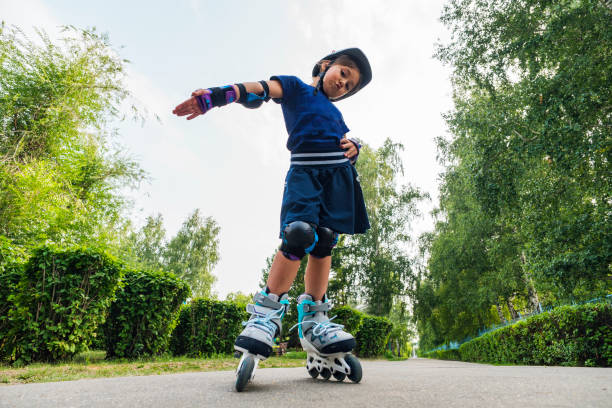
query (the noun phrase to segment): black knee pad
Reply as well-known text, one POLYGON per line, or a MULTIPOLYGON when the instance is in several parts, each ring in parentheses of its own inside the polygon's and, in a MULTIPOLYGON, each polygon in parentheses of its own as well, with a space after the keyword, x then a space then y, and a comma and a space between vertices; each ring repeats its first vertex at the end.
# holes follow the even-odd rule
POLYGON ((313 249, 310 254, 318 258, 322 258, 331 255, 332 250, 338 242, 339 234, 330 229, 326 227, 318 227, 317 229, 318 241, 313 249))
POLYGON ((287 258, 292 259, 291 255, 297 259, 303 258, 305 254, 309 253, 313 250, 318 239, 316 231, 311 224, 301 221, 294 221, 284 226, 281 236, 282 242, 280 249, 287 258))

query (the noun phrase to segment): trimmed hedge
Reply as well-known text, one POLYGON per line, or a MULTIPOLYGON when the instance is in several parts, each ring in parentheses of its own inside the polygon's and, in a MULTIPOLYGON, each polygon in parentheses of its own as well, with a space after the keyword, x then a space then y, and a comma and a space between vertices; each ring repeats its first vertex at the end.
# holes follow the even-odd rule
POLYGON ((331 316, 338 316, 332 321, 344 325, 344 330, 354 335, 357 344, 354 351, 358 355, 364 357, 371 357, 383 355, 390 336, 393 329, 393 325, 391 321, 384 317, 380 317, 369 315, 347 306, 344 306, 333 309, 331 316))
POLYGON ((331 317, 336 316, 333 322, 338 323, 344 325, 344 330, 349 333, 356 335, 362 323, 364 317, 364 313, 350 307, 346 306, 340 306, 342 307, 335 308, 330 312, 331 317))
POLYGON ((22 278, 24 273, 23 269, 26 256, 22 250, 14 245, 11 241, 3 236, 0 236, 0 361, 5 355, 5 345, 8 345, 9 317, 9 311, 12 307, 12 301, 8 298, 15 293, 18 283, 22 278))
POLYGON ((180 306, 190 294, 189 286, 173 274, 161 271, 126 271, 121 286, 117 291, 115 299, 110 306, 108 316, 103 328, 106 353, 106 358, 120 357, 127 358, 133 358, 145 355, 152 355, 161 354, 167 351, 171 333, 176 324, 177 312, 180 306))
POLYGON ((208 356, 218 354, 229 354, 233 352, 233 346, 236 338, 242 330, 242 322, 248 320, 248 315, 243 305, 227 301, 220 301, 209 299, 198 298, 193 300, 188 304, 182 306, 179 316, 179 321, 173 333, 170 343, 170 350, 175 355, 187 355, 195 357, 208 356))
POLYGON ((8 329, 3 335, 4 343, 2 352, 5 358, 12 362, 27 363, 34 361, 54 361, 70 357, 86 349, 88 341, 102 320, 105 312, 117 287, 122 270, 116 260, 101 250, 77 247, 68 249, 47 245, 34 250, 31 257, 26 264, 17 286, 13 288, 13 294, 9 296, 8 329))
POLYGON ((461 360, 460 353, 458 349, 450 349, 448 350, 437 350, 428 352, 423 354, 422 357, 426 358, 430 358, 444 360, 461 360))
POLYGON ((563 306, 486 334, 463 344, 459 349, 461 359, 465 361, 509 364, 590 366, 612 367, 612 305, 607 303, 597 303, 575 306, 563 306))
POLYGON ((458 350, 442 350, 423 353, 422 357, 485 363, 533 365, 597 366, 608 367, 612 366, 612 303, 595 303, 575 306, 562 306, 516 323, 485 334, 461 345, 458 350))
POLYGON ((358 331, 355 336, 357 341, 356 352, 359 356, 366 357, 370 357, 382 355, 384 354, 386 345, 392 330, 393 325, 389 319, 383 317, 364 315, 358 331))

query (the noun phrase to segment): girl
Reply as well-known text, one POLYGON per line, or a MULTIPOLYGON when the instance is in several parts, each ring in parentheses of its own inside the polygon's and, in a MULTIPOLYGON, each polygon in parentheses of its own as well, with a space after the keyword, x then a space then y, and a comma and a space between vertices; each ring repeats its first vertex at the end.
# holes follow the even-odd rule
POLYGON ((248 305, 247 310, 251 316, 235 343, 235 349, 245 354, 250 353, 261 359, 267 358, 271 353, 275 337, 281 332, 281 321, 289 304, 287 294, 296 276, 302 257, 309 255, 305 278, 305 293, 298 297, 298 330, 302 346, 309 353, 307 368, 313 377, 320 375, 327 379, 332 374, 341 381, 346 375, 357 383, 361 378, 361 369, 357 360, 348 353, 356 346, 354 337, 342 330, 342 325, 330 323, 327 313, 330 307, 325 294, 327 288, 331 263, 331 253, 340 233, 352 234, 364 232, 370 227, 357 174, 354 166, 360 147, 358 142, 344 136, 349 131, 340 112, 332 103, 353 95, 371 81, 371 69, 365 54, 357 48, 350 48, 327 55, 314 66, 310 86, 294 76, 274 76, 267 81, 230 85, 219 88, 200 89, 192 93, 192 97, 176 107, 173 113, 191 120, 216 106, 220 107, 235 101, 249 108, 255 108, 272 99, 281 105, 289 137, 286 146, 291 152, 291 165, 286 177, 281 210, 280 236, 282 243, 272 263, 266 288, 254 296, 254 304, 248 305))

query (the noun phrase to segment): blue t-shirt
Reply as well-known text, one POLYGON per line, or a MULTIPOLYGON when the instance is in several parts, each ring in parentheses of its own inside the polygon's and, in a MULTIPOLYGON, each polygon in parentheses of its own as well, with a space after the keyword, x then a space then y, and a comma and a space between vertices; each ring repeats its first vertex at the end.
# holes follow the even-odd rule
POLYGON ((283 91, 283 99, 274 99, 274 101, 281 104, 284 118, 289 137, 287 143, 287 148, 292 152, 311 152, 340 150, 339 144, 340 140, 349 130, 344 121, 341 113, 321 90, 314 96, 314 87, 305 83, 295 76, 274 76, 269 79, 280 81, 283 91))

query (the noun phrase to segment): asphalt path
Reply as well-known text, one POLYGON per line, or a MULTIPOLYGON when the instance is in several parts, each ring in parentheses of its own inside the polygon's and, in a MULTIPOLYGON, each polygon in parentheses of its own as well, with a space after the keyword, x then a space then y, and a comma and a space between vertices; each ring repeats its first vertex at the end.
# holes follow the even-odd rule
POLYGON ((275 407, 428 407, 612 407, 612 368, 541 367, 537 366, 496 366, 426 359, 413 359, 400 362, 374 361, 362 361, 364 374, 361 384, 311 379, 304 368, 258 369, 254 379, 242 393, 234 391, 235 374, 229 371, 99 379, 89 379, 74 381, 0 386, 0 407, 56 407, 113 408, 130 407, 275 407))

